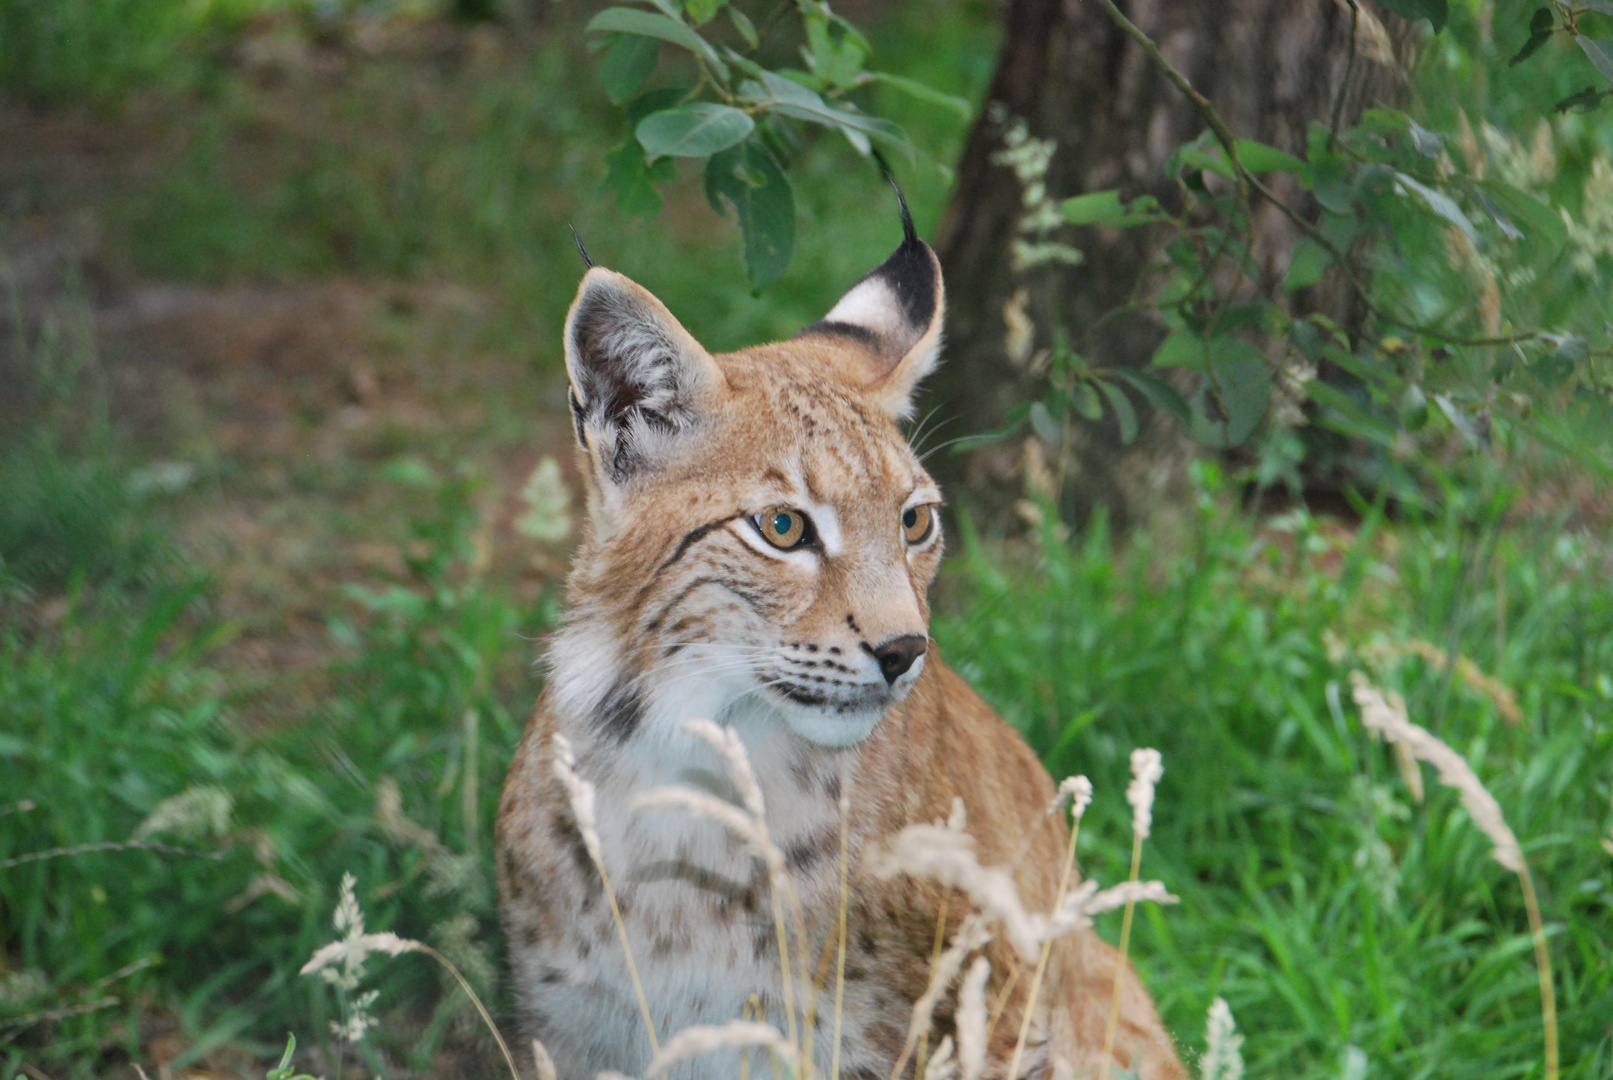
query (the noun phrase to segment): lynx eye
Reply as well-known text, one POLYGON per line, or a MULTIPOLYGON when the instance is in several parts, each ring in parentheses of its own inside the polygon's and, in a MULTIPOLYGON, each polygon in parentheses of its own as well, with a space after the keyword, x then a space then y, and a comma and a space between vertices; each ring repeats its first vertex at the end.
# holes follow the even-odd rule
POLYGON ((782 550, 789 550, 800 546, 810 539, 810 528, 808 520, 802 512, 782 507, 776 507, 756 516, 752 519, 757 529, 768 543, 782 550))
POLYGON ((916 545, 928 539, 934 529, 934 514, 933 507, 929 505, 921 505, 909 508, 903 512, 901 519, 905 538, 910 545, 916 545))

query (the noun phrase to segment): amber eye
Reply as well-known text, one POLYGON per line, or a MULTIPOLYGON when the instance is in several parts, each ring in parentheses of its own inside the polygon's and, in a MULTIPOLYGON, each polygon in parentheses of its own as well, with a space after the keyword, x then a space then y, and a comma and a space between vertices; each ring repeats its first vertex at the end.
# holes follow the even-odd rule
POLYGON ((922 505, 909 508, 902 513, 902 525, 907 543, 914 545, 921 543, 928 539, 934 527, 934 513, 931 505, 922 505))
POLYGON ((804 514, 792 509, 777 507, 755 516, 753 520, 756 527, 766 541, 779 549, 788 550, 799 546, 809 538, 809 523, 804 514))

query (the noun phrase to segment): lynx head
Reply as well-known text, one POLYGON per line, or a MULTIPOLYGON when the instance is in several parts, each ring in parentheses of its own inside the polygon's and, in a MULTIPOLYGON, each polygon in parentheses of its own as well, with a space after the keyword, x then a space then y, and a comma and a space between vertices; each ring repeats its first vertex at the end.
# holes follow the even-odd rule
POLYGON ((905 239, 892 256, 853 286, 825 317, 787 341, 714 357, 647 290, 612 270, 590 268, 567 318, 565 340, 572 415, 590 476, 589 525, 569 587, 568 624, 550 653, 556 705, 617 740, 661 738, 690 716, 735 723, 781 723, 814 743, 839 747, 863 739, 920 676, 927 647, 928 591, 941 555, 939 491, 897 426, 910 415, 917 383, 938 361, 944 295, 936 256, 914 233, 904 208, 905 239))

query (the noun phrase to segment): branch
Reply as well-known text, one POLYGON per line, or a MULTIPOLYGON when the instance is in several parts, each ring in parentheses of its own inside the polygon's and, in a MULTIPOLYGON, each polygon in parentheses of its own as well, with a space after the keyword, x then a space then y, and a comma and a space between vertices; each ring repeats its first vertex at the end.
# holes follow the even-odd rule
POLYGON ((1097 0, 1114 22, 1144 50, 1163 74, 1197 107, 1226 153, 1235 176, 1240 197, 1244 199, 1247 218, 1252 224, 1252 214, 1248 214, 1246 191, 1251 189, 1276 208, 1307 236, 1324 248, 1344 273, 1351 287, 1371 314, 1382 322, 1421 336, 1436 338, 1446 343, 1470 347, 1502 346, 1538 340, 1542 335, 1539 331, 1496 337, 1462 337, 1434 327, 1409 322, 1394 315, 1377 304, 1346 256, 1318 227, 1304 218, 1243 165, 1236 152, 1234 133, 1210 101, 1190 84, 1188 78, 1165 58, 1154 41, 1127 18, 1111 0, 1097 0))

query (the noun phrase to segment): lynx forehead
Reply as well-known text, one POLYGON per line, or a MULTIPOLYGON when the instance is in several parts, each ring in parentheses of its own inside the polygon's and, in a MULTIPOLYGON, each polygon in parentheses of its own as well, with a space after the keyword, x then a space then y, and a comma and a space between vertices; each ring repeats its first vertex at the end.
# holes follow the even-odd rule
MULTIPOLYGON (((843 795, 849 872, 841 1075, 858 1080, 889 1076, 927 975, 937 933, 955 932, 965 904, 947 905, 934 883, 880 880, 862 866, 863 852, 910 824, 945 817, 961 797, 982 863, 1011 864, 1026 901, 1051 909, 1067 834, 1044 810, 1053 785, 1031 751, 939 658, 928 636, 928 591, 942 554, 941 494, 900 432, 919 382, 937 361, 944 304, 939 265, 904 213, 904 239, 893 255, 849 290, 825 317, 787 341, 714 357, 646 289, 605 268, 586 274, 564 329, 572 415, 590 486, 588 521, 568 585, 566 623, 549 648, 547 686, 509 770, 497 821, 500 901, 523 1028, 548 1046, 562 1080, 588 1080, 604 1069, 640 1076, 652 1055, 632 975, 594 865, 552 768, 558 736, 576 748, 576 770, 596 787, 596 829, 653 1025, 662 1040, 692 1025, 722 1023, 755 1006, 782 1030, 791 995, 783 985, 766 868, 719 826, 703 819, 631 811, 632 796, 657 785, 682 782, 731 796, 713 749, 681 732, 686 719, 714 719, 739 735, 766 796, 767 826, 805 911, 814 956, 828 956, 839 905, 843 795)), ((1146 993, 1120 957, 1090 933, 1061 940, 1036 1007, 1024 1077, 1097 1066, 1114 980, 1122 982, 1122 1021, 1114 1062, 1147 1080, 1184 1076, 1146 993)), ((1002 1005, 989 1056, 1002 1068, 1027 1006, 1025 980, 1009 985, 1010 956, 994 951, 992 999, 1002 1005)), ((739 1050, 674 1067, 678 1080, 738 1076, 739 1050)), ((814 1059, 830 1061, 832 1025, 815 1027, 814 1059)), ((938 1011, 934 1040, 949 1032, 951 1013, 938 1011)))

